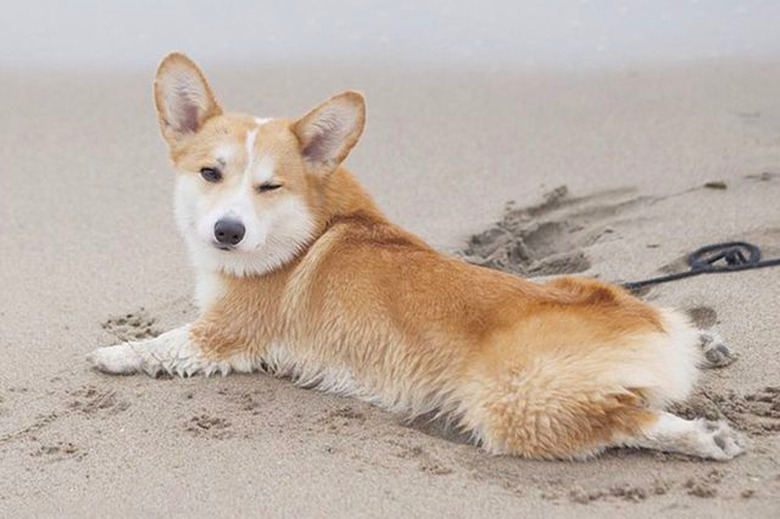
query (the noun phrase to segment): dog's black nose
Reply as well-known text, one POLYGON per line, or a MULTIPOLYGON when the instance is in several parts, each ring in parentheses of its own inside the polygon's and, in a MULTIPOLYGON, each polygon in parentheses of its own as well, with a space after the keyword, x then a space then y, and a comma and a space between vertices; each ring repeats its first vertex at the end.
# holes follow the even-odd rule
POLYGON ((243 238, 245 234, 245 226, 239 221, 231 219, 222 219, 217 221, 214 227, 214 236, 219 243, 227 245, 237 245, 243 238))

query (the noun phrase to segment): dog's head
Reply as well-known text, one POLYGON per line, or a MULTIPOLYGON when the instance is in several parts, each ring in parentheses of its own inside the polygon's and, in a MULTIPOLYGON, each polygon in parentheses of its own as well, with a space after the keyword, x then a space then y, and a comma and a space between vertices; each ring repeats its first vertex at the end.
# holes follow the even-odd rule
POLYGON ((193 61, 181 54, 174 53, 165 57, 158 68, 154 88, 154 96, 162 133, 169 147, 170 155, 178 173, 175 202, 178 226, 199 266, 235 275, 263 274, 289 261, 310 242, 320 223, 320 209, 322 186, 345 158, 362 133, 365 117, 364 98, 357 92, 346 92, 329 99, 300 119, 265 119, 243 114, 224 113, 203 73, 193 61))

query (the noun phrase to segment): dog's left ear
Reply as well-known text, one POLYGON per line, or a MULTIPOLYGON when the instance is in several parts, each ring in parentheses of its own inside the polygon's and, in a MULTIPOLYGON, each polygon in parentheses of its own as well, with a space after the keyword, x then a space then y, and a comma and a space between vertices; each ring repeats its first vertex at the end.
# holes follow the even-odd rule
POLYGON ((333 168, 339 165, 347 156, 362 134, 365 121, 365 100, 359 92, 347 91, 329 99, 300 119, 292 127, 300 142, 302 154, 306 160, 316 165, 322 165, 333 168))
POLYGON ((202 71, 189 57, 180 53, 171 53, 164 58, 158 67, 154 87, 154 97, 162 133, 169 145, 173 146, 197 132, 208 119, 222 113, 222 109, 216 99, 202 71))

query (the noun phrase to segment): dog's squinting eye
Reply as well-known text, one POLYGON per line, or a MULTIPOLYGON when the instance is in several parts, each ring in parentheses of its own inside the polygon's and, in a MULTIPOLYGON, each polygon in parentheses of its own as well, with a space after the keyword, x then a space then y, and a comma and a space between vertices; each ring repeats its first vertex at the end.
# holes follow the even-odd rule
POLYGON ((218 182, 222 179, 222 175, 218 168, 213 168, 209 167, 205 167, 200 169, 200 173, 203 179, 209 182, 214 183, 218 182))
POLYGON ((256 187, 256 189, 258 193, 262 193, 275 190, 281 188, 282 186, 281 184, 269 183, 265 183, 256 187))

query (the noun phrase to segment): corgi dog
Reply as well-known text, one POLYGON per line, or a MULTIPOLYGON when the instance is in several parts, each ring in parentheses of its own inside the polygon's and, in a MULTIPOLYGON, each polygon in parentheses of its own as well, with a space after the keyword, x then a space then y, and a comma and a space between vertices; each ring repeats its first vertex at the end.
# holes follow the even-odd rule
POLYGON ((723 421, 687 420, 665 411, 668 404, 686 399, 701 367, 707 367, 703 348, 725 348, 718 340, 694 329, 680 312, 647 304, 618 286, 586 278, 564 277, 541 283, 473 265, 437 252, 418 238, 388 221, 351 173, 341 165, 363 132, 366 112, 363 95, 351 90, 332 97, 300 118, 264 118, 223 111, 201 69, 184 54, 172 53, 161 61, 154 84, 154 98, 162 134, 176 170, 175 217, 197 273, 196 301, 200 311, 194 322, 154 338, 96 349, 88 358, 96 369, 112 374, 182 375, 260 371, 288 378, 303 386, 360 398, 411 417, 428 414, 446 417, 488 452, 533 458, 586 459, 614 446, 661 450, 717 460, 729 460, 744 451, 744 438, 723 421))

